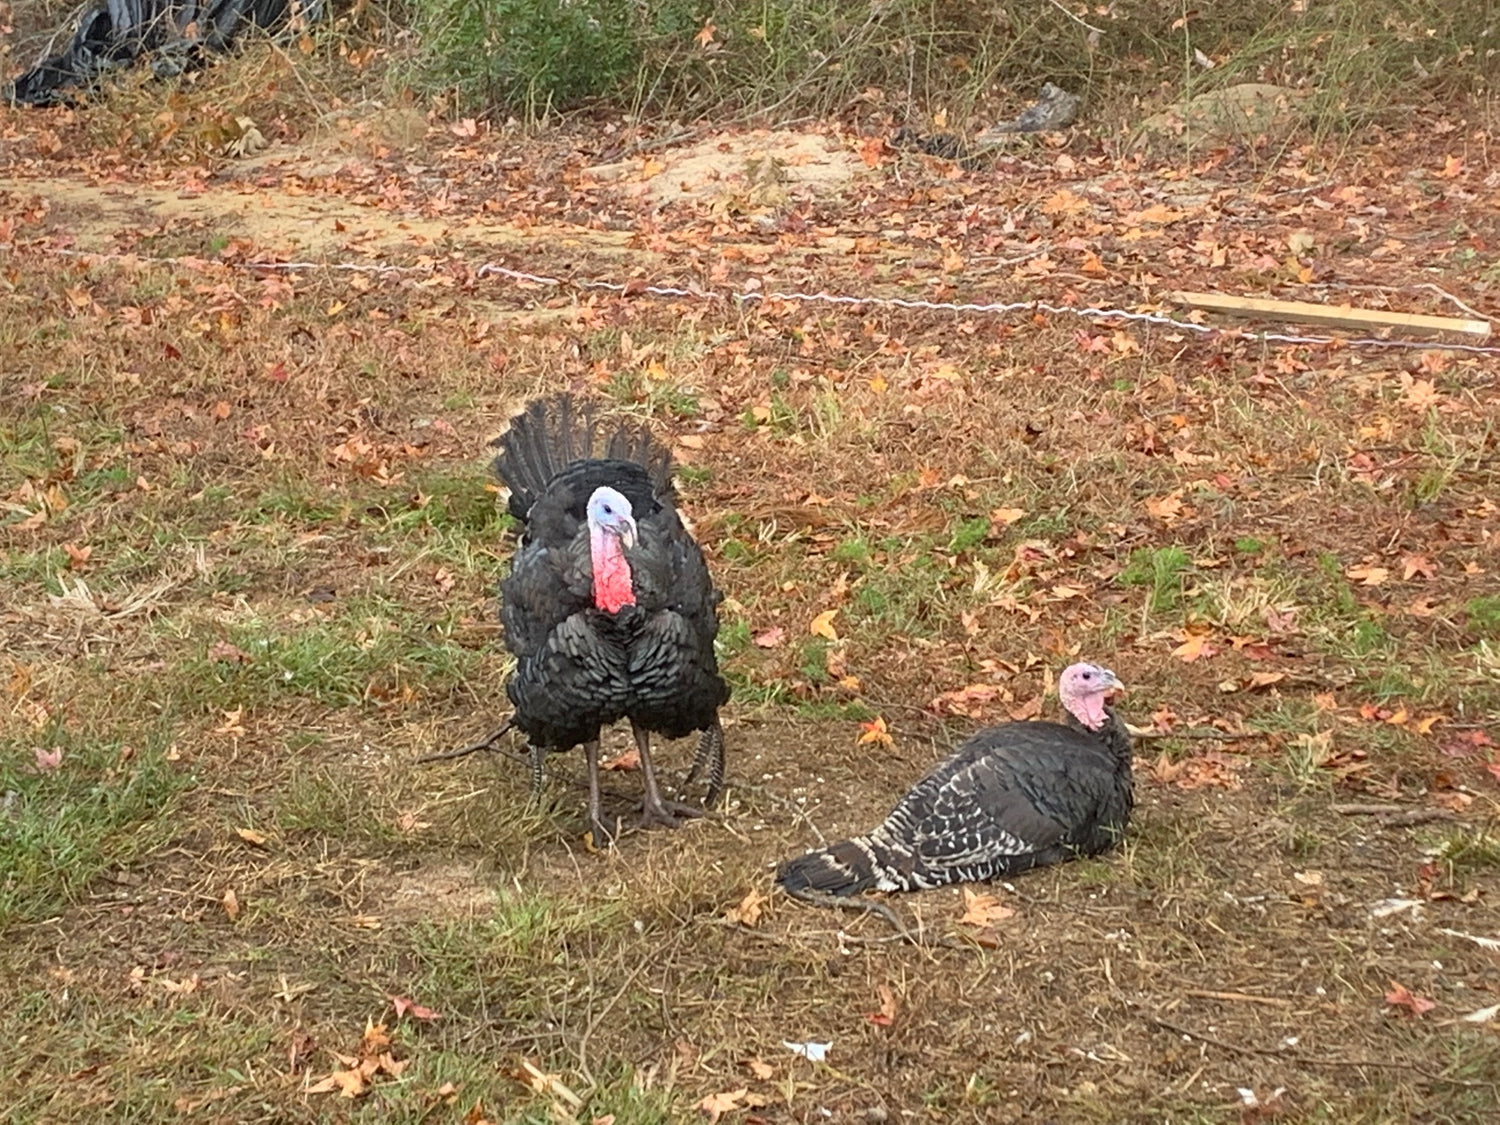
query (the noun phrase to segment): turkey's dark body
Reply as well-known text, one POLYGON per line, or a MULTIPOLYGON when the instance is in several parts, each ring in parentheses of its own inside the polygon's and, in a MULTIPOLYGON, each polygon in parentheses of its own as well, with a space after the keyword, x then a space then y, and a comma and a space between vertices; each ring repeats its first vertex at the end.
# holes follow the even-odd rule
POLYGON ((523 538, 500 590, 504 642, 518 662, 506 692, 515 708, 514 721, 535 748, 558 752, 597 742, 602 727, 627 718, 637 730, 676 739, 698 731, 718 731, 718 711, 730 694, 717 666, 714 648, 721 594, 713 587, 701 549, 685 529, 676 509, 669 454, 642 430, 616 429, 596 458, 594 425, 565 396, 534 403, 502 439, 495 470, 511 491, 509 510, 524 526, 523 538), (596 605, 586 506, 599 487, 613 488, 630 502, 638 534, 626 552, 634 603, 610 613, 596 605))
POLYGON ((981 730, 906 794, 886 820, 872 832, 790 860, 779 870, 778 881, 787 889, 851 895, 865 889, 916 890, 962 882, 982 882, 1110 849, 1121 840, 1133 807, 1130 742, 1122 722, 1111 712, 1104 727, 1096 733, 1075 723, 1022 722, 981 730))

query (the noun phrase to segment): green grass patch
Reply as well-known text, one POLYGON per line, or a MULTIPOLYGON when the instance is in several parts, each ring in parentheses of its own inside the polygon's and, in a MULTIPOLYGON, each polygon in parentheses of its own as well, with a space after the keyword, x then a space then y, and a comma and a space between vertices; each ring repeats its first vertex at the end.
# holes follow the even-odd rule
POLYGON ((327 706, 344 707, 399 697, 406 690, 435 692, 462 681, 481 655, 451 641, 452 614, 433 620, 416 615, 407 605, 385 596, 369 595, 349 599, 336 615, 255 619, 226 626, 220 639, 192 631, 192 654, 184 659, 171 683, 176 703, 185 709, 200 711, 223 705, 268 704, 288 698, 307 698, 327 706))
POLYGON ((591 941, 604 941, 613 927, 623 924, 620 902, 559 900, 541 891, 499 889, 490 915, 419 925, 413 933, 411 956, 417 965, 411 985, 423 995, 443 996, 451 1006, 482 1008, 487 1001, 501 1004, 509 1016, 519 1019, 537 1018, 556 985, 565 985, 570 976, 569 953, 585 951, 591 941))
MULTIPOLYGON (((1061 6, 1039 5, 1004 9, 893 0, 874 8, 859 0, 645 0, 625 5, 597 0, 416 0, 413 23, 421 46, 412 76, 421 88, 452 98, 463 112, 490 111, 533 119, 601 97, 621 108, 683 114, 775 107, 786 115, 834 113, 867 90, 902 91, 909 104, 944 109, 958 122, 989 108, 997 83, 1031 92, 1048 79, 1102 101, 1110 95, 1154 93, 1165 87, 1184 97, 1241 82, 1268 82, 1310 90, 1309 110, 1318 129, 1346 130, 1378 117, 1393 100, 1483 89, 1500 39, 1490 7, 1425 0, 1392 0, 1380 5, 1324 2, 1293 12, 1274 0, 1184 9, 1150 0, 1127 0, 1078 15, 1061 6), (1206 71, 1192 61, 1200 52, 1216 64, 1206 71)), ((1115 389, 1129 394, 1135 382, 1119 376, 1115 389)))
POLYGON ((1465 617, 1469 631, 1487 639, 1500 639, 1500 596, 1481 596, 1470 599, 1465 606, 1465 617))
POLYGON ((1500 835, 1492 829, 1465 828, 1454 832, 1442 839, 1439 845, 1438 859, 1448 867, 1451 874, 1492 872, 1500 871, 1500 835))
POLYGON ((164 759, 164 739, 156 738, 128 749, 124 739, 72 733, 55 727, 37 741, 0 741, 0 930, 15 920, 36 920, 58 911, 104 871, 130 862, 166 837, 172 829, 161 817, 190 778, 164 759), (62 755, 50 770, 38 767, 38 752, 44 755, 62 755))
POLYGON ((431 87, 451 91, 468 107, 501 106, 537 119, 591 97, 620 91, 642 65, 638 8, 608 0, 580 0, 575 4, 556 0, 420 0, 415 6, 417 28, 423 47, 418 77, 431 87))
POLYGON ((1126 566, 1117 577, 1117 581, 1123 586, 1139 586, 1147 588, 1149 608, 1154 612, 1170 611, 1179 605, 1184 591, 1184 576, 1192 567, 1192 557, 1184 548, 1174 545, 1157 548, 1140 548, 1133 551, 1126 566))
POLYGON ((955 554, 970 550, 982 544, 989 533, 991 523, 987 517, 973 517, 960 520, 950 536, 949 549, 955 554))

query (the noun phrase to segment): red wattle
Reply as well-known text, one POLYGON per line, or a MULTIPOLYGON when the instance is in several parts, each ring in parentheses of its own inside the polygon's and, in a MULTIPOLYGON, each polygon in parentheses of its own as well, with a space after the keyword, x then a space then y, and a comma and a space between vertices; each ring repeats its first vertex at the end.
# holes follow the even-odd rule
POLYGON ((595 606, 604 612, 615 613, 626 606, 635 604, 630 567, 617 540, 612 536, 598 536, 606 542, 596 544, 592 553, 594 596, 595 606))

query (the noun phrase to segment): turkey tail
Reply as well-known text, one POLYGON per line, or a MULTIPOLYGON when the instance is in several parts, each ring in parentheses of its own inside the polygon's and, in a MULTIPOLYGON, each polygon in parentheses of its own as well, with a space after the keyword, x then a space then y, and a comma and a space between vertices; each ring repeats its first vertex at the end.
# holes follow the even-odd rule
POLYGON ((590 404, 578 405, 570 394, 564 393, 534 400, 512 422, 506 433, 492 443, 501 450, 494 462, 495 473, 511 493, 509 508, 511 515, 524 522, 535 502, 557 474, 575 462, 601 456, 632 462, 644 467, 658 492, 671 494, 672 459, 670 450, 655 440, 644 427, 622 422, 599 450, 597 440, 597 426, 590 404))
POLYGON ((654 488, 659 495, 674 495, 674 490, 672 482, 673 460, 670 450, 655 439, 645 427, 622 422, 610 438, 606 449, 605 456, 638 464, 645 468, 654 488))
POLYGON ((589 410, 578 411, 570 395, 563 394, 533 401, 513 419, 507 432, 493 443, 501 449, 493 464, 497 476, 511 491, 509 508, 512 515, 524 522, 532 506, 558 472, 574 461, 589 456, 593 441, 593 421, 589 410))
POLYGON ((876 885, 875 856, 866 843, 857 838, 814 851, 785 862, 778 871, 776 882, 791 894, 809 890, 836 895, 851 895, 876 885))

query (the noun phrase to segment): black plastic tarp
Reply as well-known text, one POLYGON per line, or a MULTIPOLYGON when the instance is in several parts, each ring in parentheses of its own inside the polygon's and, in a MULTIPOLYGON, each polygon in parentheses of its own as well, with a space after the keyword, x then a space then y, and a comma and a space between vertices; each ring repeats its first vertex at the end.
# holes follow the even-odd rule
POLYGON ((323 0, 147 0, 101 0, 89 6, 79 18, 76 31, 66 49, 18 77, 6 94, 15 103, 42 107, 68 100, 68 89, 88 86, 107 71, 127 67, 148 56, 158 77, 173 76, 202 63, 207 53, 225 52, 239 35, 254 28, 271 32, 312 23, 322 16, 323 0))

